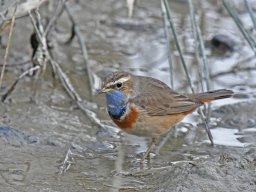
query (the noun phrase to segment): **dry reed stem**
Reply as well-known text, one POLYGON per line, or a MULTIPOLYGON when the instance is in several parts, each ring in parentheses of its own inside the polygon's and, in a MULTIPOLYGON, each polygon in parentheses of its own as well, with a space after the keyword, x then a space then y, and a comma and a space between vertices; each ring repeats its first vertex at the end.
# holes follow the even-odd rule
POLYGON ((5 52, 3 64, 0 76, 0 86, 1 88, 2 84, 3 79, 6 66, 7 62, 7 60, 9 52, 10 45, 13 32, 13 30, 15 22, 15 16, 13 16, 11 22, 10 30, 9 32, 7 44, 5 52))

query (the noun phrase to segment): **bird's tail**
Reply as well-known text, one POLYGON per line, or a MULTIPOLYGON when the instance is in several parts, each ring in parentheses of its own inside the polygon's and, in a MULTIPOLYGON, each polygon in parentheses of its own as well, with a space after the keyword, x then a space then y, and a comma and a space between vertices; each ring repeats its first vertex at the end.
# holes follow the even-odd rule
POLYGON ((196 102, 206 103, 214 100, 222 99, 232 97, 233 93, 233 91, 225 89, 219 89, 221 90, 216 90, 202 93, 192 94, 188 95, 190 99, 194 100, 196 102))

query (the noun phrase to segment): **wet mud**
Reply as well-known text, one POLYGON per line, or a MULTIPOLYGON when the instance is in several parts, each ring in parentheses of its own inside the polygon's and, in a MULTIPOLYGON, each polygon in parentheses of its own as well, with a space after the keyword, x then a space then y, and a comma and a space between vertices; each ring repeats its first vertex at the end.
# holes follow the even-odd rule
MULTIPOLYGON (((148 139, 131 136, 118 131, 107 115, 103 96, 92 93, 86 73, 86 69, 76 37, 70 45, 63 45, 69 38, 71 25, 65 12, 59 19, 51 39, 53 46, 54 59, 59 63, 84 102, 80 104, 90 111, 93 117, 106 126, 100 126, 82 111, 66 92, 58 79, 53 77, 51 67, 48 67, 38 81, 32 76, 25 77, 5 102, 0 104, 0 192, 24 191, 28 192, 41 191, 60 191, 64 192, 75 191, 129 191, 225 192, 256 191, 256 79, 254 54, 229 15, 222 10, 218 1, 193 1, 200 21, 205 41, 210 41, 215 35, 222 34, 229 36, 228 40, 220 39, 222 44, 228 43, 228 53, 216 54, 211 47, 207 48, 207 55, 212 89, 226 88, 234 90, 235 94, 233 98, 217 101, 211 105, 211 114, 208 122, 213 135, 215 146, 211 146, 197 110, 187 117, 159 140, 149 163, 141 169, 140 159, 147 148, 148 139)), ((124 70, 139 75, 147 75, 161 80, 170 85, 170 75, 160 1, 136 1, 133 18, 129 18, 126 1, 95 1, 78 1, 70 2, 70 6, 85 39, 89 58, 88 64, 92 72, 94 89, 99 88, 102 79, 106 74, 118 70, 124 70)), ((17 77, 32 66, 31 60, 32 49, 29 43, 33 28, 29 17, 21 17, 16 22, 3 83, 0 90, 3 94, 17 77)), ((200 90, 197 75, 197 69, 187 3, 178 1, 170 1, 170 6, 188 64, 190 73, 196 90, 200 90)), ((174 63, 174 90, 186 93, 190 90, 173 41, 171 37, 172 56, 174 63)), ((253 25, 247 12, 243 11, 243 1, 237 1, 241 17, 249 29, 253 25)), ((9 30, 2 32, 2 47, 0 51, 1 58, 3 58, 9 30)), ((44 17, 47 13, 47 4, 43 4, 39 11, 44 17)))

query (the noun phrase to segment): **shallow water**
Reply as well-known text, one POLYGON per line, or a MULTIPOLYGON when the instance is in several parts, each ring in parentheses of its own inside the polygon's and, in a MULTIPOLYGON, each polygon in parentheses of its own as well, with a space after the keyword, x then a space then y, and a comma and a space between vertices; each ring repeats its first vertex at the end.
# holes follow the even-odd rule
MULTIPOLYGON (((81 97, 90 103, 90 108, 102 123, 109 126, 100 127, 90 120, 84 113, 79 110, 66 93, 57 79, 52 78, 49 67, 38 83, 36 102, 32 102, 34 91, 34 79, 28 76, 24 79, 5 103, 1 103, 0 112, 1 125, 0 134, 1 149, 0 154, 0 191, 229 191, 256 191, 255 158, 256 133, 255 70, 243 71, 238 69, 235 73, 220 73, 231 71, 233 66, 246 67, 255 66, 255 59, 243 60, 252 57, 253 53, 238 30, 232 19, 226 14, 220 11, 217 1, 194 1, 201 25, 205 40, 209 40, 213 35, 223 33, 234 39, 238 48, 233 52, 214 56, 212 49, 207 49, 209 70, 212 76, 211 89, 228 88, 235 91, 234 98, 214 102, 209 123, 216 146, 211 147, 197 111, 187 117, 160 140, 157 145, 150 164, 145 165, 144 170, 140 170, 140 159, 147 146, 148 139, 127 135, 120 132, 113 124, 106 113, 104 96, 91 94, 82 56, 76 39, 69 45, 62 45, 68 38, 70 28, 66 14, 62 15, 57 25, 58 32, 54 35, 54 57, 63 68, 81 97)), ((99 87, 103 77, 112 71, 125 70, 137 75, 145 75, 157 78, 170 85, 169 66, 160 5, 158 1, 137 1, 132 18, 128 18, 125 1, 107 1, 103 4, 98 0, 90 1, 72 2, 71 5, 86 41, 89 59, 89 66, 93 74, 95 89, 99 87)), ((185 2, 171 1, 170 5, 189 68, 196 90, 200 90, 197 81, 197 68, 188 12, 188 6, 185 2)), ((29 42, 32 26, 28 17, 18 19, 15 28, 8 63, 16 64, 30 59, 31 52, 29 42)), ((174 69, 174 89, 183 92, 190 92, 179 58, 172 39, 171 44, 174 69)), ((5 75, 2 92, 6 89, 15 78, 32 65, 28 64, 8 67, 5 75)), ((252 23, 247 13, 241 11, 241 19, 245 21, 246 27, 251 27, 252 23)), ((4 34, 2 43, 6 43, 7 36, 4 34)), ((46 7, 42 7, 40 12, 44 13, 46 7)), ((1 58, 5 49, 0 49, 1 58)))

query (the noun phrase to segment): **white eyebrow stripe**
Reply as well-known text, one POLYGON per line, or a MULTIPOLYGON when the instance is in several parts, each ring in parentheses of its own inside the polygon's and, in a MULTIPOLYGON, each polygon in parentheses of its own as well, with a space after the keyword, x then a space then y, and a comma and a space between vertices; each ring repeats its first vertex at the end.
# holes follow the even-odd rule
POLYGON ((123 77, 114 82, 114 84, 118 82, 122 82, 122 83, 129 80, 130 78, 130 76, 126 76, 128 77, 123 77))
POLYGON ((113 82, 110 82, 105 85, 105 87, 112 87, 110 86, 114 85, 119 82, 123 83, 123 82, 127 81, 132 77, 128 76, 125 76, 127 77, 123 77, 113 82))

